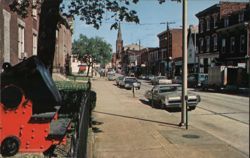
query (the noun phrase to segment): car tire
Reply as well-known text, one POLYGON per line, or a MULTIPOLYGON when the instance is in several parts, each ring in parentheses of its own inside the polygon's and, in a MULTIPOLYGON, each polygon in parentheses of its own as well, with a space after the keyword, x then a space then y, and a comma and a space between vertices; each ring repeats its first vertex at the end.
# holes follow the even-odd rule
POLYGON ((196 106, 192 107, 189 107, 189 111, 197 109, 196 108, 196 106))
POLYGON ((161 107, 159 108, 164 109, 165 109, 165 104, 161 102, 161 107))

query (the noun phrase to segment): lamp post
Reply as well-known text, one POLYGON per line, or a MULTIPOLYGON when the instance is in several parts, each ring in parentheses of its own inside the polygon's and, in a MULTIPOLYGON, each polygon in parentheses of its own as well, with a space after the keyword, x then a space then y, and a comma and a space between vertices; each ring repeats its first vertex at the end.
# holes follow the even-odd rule
POLYGON ((182 56, 183 58, 182 71, 183 69, 182 74, 183 78, 182 83, 182 104, 181 117, 181 121, 179 125, 182 126, 186 125, 186 130, 187 128, 187 120, 187 106, 186 102, 187 98, 187 0, 182 0, 183 8, 182 13, 183 27, 182 32, 183 30, 182 36, 183 34, 182 40, 183 38, 183 49, 182 56))
POLYGON ((169 56, 167 62, 168 76, 168 78, 172 78, 172 58, 173 57, 169 56), (170 65, 171 63, 171 67, 170 65), (170 70, 171 70, 171 71, 170 72, 170 70))
MULTIPOLYGON (((250 54, 250 23, 247 23, 248 27, 247 25, 247 59, 248 57, 246 65, 247 69, 247 72, 249 75, 250 71, 250 62, 249 58, 250 54)), ((250 2, 250 0, 249 0, 249 4, 250 2)))

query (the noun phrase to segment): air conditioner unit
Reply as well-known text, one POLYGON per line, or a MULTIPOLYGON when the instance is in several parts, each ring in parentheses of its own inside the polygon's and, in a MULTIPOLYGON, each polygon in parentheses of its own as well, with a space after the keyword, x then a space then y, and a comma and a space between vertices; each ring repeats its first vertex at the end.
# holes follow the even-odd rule
POLYGON ((27 53, 25 52, 21 52, 21 59, 27 58, 27 53))

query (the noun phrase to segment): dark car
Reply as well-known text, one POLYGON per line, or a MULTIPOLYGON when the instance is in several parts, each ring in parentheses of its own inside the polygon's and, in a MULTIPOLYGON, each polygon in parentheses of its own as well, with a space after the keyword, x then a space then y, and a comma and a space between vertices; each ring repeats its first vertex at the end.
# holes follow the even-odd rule
POLYGON ((172 79, 172 83, 175 84, 182 84, 182 77, 180 76, 176 76, 172 79))
POLYGON ((188 77, 188 87, 193 88, 197 88, 201 87, 203 82, 206 82, 204 81, 208 80, 208 74, 202 73, 195 73, 193 74, 189 74, 188 77))
POLYGON ((116 79, 116 85, 118 86, 122 86, 120 84, 124 78, 124 76, 118 76, 116 79))
POLYGON ((140 89, 141 83, 142 82, 136 81, 138 80, 134 77, 126 77, 122 80, 124 80, 124 88, 128 89, 132 89, 134 86, 136 89, 140 89))

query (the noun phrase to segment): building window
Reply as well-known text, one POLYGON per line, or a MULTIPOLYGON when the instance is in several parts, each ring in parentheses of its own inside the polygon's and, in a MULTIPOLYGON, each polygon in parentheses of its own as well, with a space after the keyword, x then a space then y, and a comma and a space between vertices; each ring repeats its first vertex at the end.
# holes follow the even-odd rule
POLYGON ((244 20, 244 12, 240 12, 242 13, 239 13, 238 18, 239 23, 243 22, 244 20))
POLYGON ((209 16, 206 20, 206 30, 209 31, 210 29, 210 20, 209 16))
POLYGON ((166 59, 166 55, 167 51, 165 50, 162 51, 163 55, 163 59, 166 59))
POLYGON ((208 35, 206 38, 206 52, 209 52, 210 50, 210 37, 208 35))
POLYGON ((241 35, 240 38, 240 52, 244 52, 245 50, 245 42, 246 44, 245 39, 245 35, 241 35))
POLYGON ((17 0, 18 4, 22 4, 23 2, 23 0, 18 0, 18 2, 17 0))
POLYGON ((222 40, 222 45, 221 49, 222 53, 225 53, 226 49, 226 39, 224 37, 222 40))
POLYGON ((216 14, 213 18, 213 27, 216 28, 217 28, 217 16, 216 14))
POLYGON ((35 34, 33 34, 33 55, 37 55, 37 35, 35 34))
POLYGON ((34 19, 37 19, 37 0, 32 0, 32 15, 34 19))
POLYGON ((235 51, 235 37, 231 37, 230 40, 230 49, 231 53, 234 53, 235 51))
POLYGON ((200 20, 200 31, 202 34, 203 30, 203 22, 204 24, 203 20, 200 20))
POLYGON ((217 49, 218 43, 216 42, 218 42, 217 38, 217 34, 214 34, 213 37, 213 50, 216 51, 217 49))
POLYGON ((228 27, 229 25, 229 19, 230 18, 226 17, 224 19, 224 27, 228 27))
POLYGON ((18 25, 18 58, 21 59, 22 59, 27 56, 26 55, 24 52, 24 27, 20 25, 18 25))
POLYGON ((200 43, 200 52, 203 52, 204 43, 204 39, 202 38, 201 37, 199 41, 200 43))

